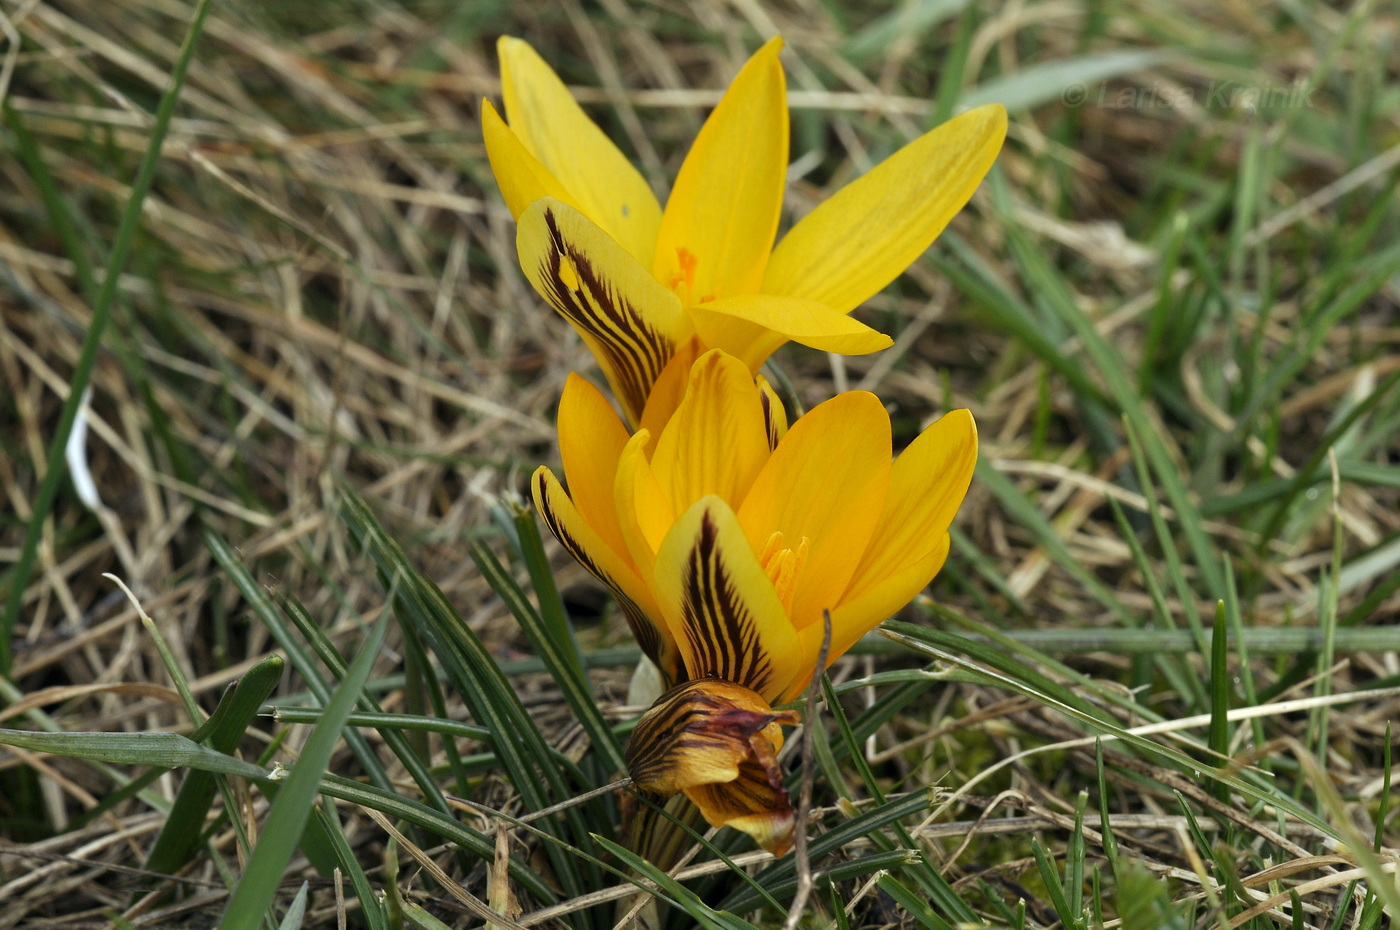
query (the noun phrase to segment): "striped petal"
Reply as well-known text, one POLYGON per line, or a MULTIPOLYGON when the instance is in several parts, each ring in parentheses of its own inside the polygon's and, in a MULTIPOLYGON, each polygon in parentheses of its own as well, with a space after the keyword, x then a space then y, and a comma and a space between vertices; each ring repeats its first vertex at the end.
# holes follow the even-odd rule
POLYGON ((537 510, 561 546, 613 593, 640 647, 657 666, 674 681, 679 674, 679 656, 674 640, 665 624, 657 622, 661 615, 650 592, 632 565, 623 554, 613 550, 579 513, 553 473, 541 466, 534 474, 531 484, 537 510))
POLYGON ((716 677, 747 687, 766 699, 785 691, 791 680, 799 673, 800 645, 782 604, 729 506, 716 496, 703 497, 679 517, 659 549, 653 573, 654 589, 659 607, 681 652, 689 678, 716 677))
POLYGON ((711 493, 727 501, 741 501, 770 453, 760 393, 749 370, 736 359, 716 350, 706 353, 692 366, 687 394, 657 440, 650 462, 676 513, 684 512, 694 502, 711 493))
POLYGON ((796 550, 805 538, 809 543, 789 601, 793 625, 800 629, 819 623, 822 609, 836 608, 875 529, 889 489, 891 436, 889 418, 877 397, 867 392, 847 392, 828 400, 797 419, 752 486, 737 515, 754 550, 762 553, 774 546, 774 533, 782 533, 778 548, 796 550))
POLYGON ((818 301, 847 313, 892 281, 923 253, 956 213, 962 209, 994 161, 1003 143, 1007 122, 1004 108, 994 103, 961 114, 905 146, 862 177, 843 188, 797 223, 775 247, 760 290, 818 301))
POLYGON ((728 826, 747 834, 764 849, 776 857, 782 857, 792 848, 795 818, 775 755, 756 752, 754 758, 741 763, 738 778, 726 783, 712 783, 685 790, 685 794, 712 826, 728 826))
POLYGON ((782 856, 791 845, 794 817, 776 754, 783 742, 780 724, 795 725, 800 721, 795 711, 776 712, 754 692, 720 679, 702 679, 682 684, 661 697, 638 722, 626 751, 629 771, 638 789, 665 796, 684 790, 712 826, 730 826, 749 834, 774 855, 782 856))
POLYGON ((738 777, 740 763, 752 755, 751 742, 756 737, 769 742, 769 752, 781 747, 783 739, 779 724, 795 725, 800 722, 795 711, 776 712, 753 691, 726 681, 709 678, 682 683, 661 696, 636 724, 627 751, 628 770, 639 789, 665 796, 706 783, 731 781, 738 777))
POLYGON ((760 375, 756 380, 760 393, 765 425, 765 429, 770 451, 776 449, 788 430, 788 422, 786 412, 781 399, 767 380, 760 375))
POLYGON ((504 36, 498 42, 505 112, 510 125, 526 150, 562 184, 583 212, 646 267, 651 267, 661 215, 660 204, 643 176, 573 99, 566 86, 526 41, 504 36))
POLYGON ((536 290, 575 327, 600 364, 631 425, 640 421, 650 389, 673 354, 691 335, 691 326, 675 295, 656 282, 636 260, 578 210, 550 197, 531 203, 518 218, 517 248, 522 269, 536 290))
POLYGON ((892 346, 891 338, 848 316, 814 300, 767 294, 744 294, 719 299, 686 308, 701 339, 709 346, 722 349, 742 359, 753 372, 784 342, 793 341, 821 350, 846 355, 868 354, 892 346))
POLYGON ((785 79, 779 59, 782 38, 773 38, 746 63, 700 131, 679 172, 661 220, 653 269, 658 280, 681 290, 686 302, 692 304, 716 297, 757 291, 774 241, 782 203, 788 159, 789 128, 785 79))

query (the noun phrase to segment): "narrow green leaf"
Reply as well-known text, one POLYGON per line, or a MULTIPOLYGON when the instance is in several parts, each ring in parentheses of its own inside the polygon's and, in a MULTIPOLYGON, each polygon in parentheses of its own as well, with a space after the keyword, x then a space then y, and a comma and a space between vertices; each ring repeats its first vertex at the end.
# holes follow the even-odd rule
POLYGON ((69 393, 53 431, 44 475, 33 505, 19 557, 11 572, 4 614, 0 621, 0 677, 8 676, 11 668, 10 644, 33 566, 42 531, 54 504, 60 484, 66 475, 65 450, 88 387, 124 267, 141 220, 142 208, 161 157, 162 149, 211 1, 199 0, 154 117, 149 141, 124 207, 78 359, 69 383, 69 393))
POLYGON ((310 883, 303 881, 286 914, 278 926, 278 930, 301 930, 304 920, 310 883))
MULTIPOLYGON (((372 809, 423 828, 448 841, 458 845, 481 860, 492 861, 495 853, 494 840, 463 824, 453 816, 444 814, 420 802, 380 788, 327 772, 322 778, 319 791, 323 794, 372 809)), ((511 878, 534 898, 547 904, 555 903, 558 899, 548 882, 541 877, 538 870, 511 857, 508 868, 511 878)))
POLYGON ((383 905, 379 902, 377 894, 345 836, 332 805, 317 805, 314 810, 314 817, 320 824, 321 832, 329 841, 341 872, 348 877, 366 920, 370 926, 370 930, 388 930, 388 919, 383 905))
MULTIPOLYGON (((146 860, 145 869, 162 874, 173 874, 188 863, 196 848, 204 828, 204 821, 217 791, 216 779, 211 773, 195 770, 190 772, 181 786, 170 812, 146 860)), ((220 753, 232 754, 263 703, 280 681, 285 663, 280 656, 272 655, 260 662, 230 686, 211 717, 191 738, 200 741, 207 740, 209 746, 220 753)))
POLYGON ((113 733, 105 732, 72 732, 58 733, 0 729, 0 745, 9 745, 28 750, 101 762, 156 766, 162 768, 188 767, 210 772, 259 780, 268 778, 270 773, 261 767, 202 746, 179 734, 163 732, 113 733))
MULTIPOLYGON (((1228 717, 1231 701, 1229 661, 1229 642, 1225 603, 1222 599, 1217 602, 1215 617, 1211 632, 1211 660, 1208 668, 1210 683, 1210 723, 1207 740, 1207 745, 1214 755, 1216 764, 1222 764, 1229 758, 1230 728, 1228 717)), ((1229 787, 1223 783, 1217 782, 1213 789, 1218 800, 1228 805, 1230 798, 1229 787)))
POLYGON ((386 610, 375 623, 357 657, 333 695, 321 722, 314 727, 290 775, 282 785, 267 816, 257 844, 232 894, 220 924, 222 930, 257 930, 275 895, 314 805, 322 777, 340 738, 345 719, 353 711, 387 630, 389 614, 386 610))
POLYGON ((1044 848, 1038 838, 1032 837, 1031 848, 1040 876, 1049 896, 1052 907, 1059 917, 1062 925, 1066 927, 1075 926, 1074 918, 1075 914, 1065 896, 1065 880, 1061 876, 1053 858, 1044 848))
MULTIPOLYGON (((476 719, 492 733, 492 743, 508 777, 529 810, 538 811, 570 798, 574 793, 561 766, 488 649, 459 616, 437 586, 414 570, 400 546, 385 532, 363 501, 347 490, 342 494, 341 509, 348 526, 376 565, 383 585, 398 609, 401 621, 413 624, 437 658, 476 719)), ((566 894, 576 896, 602 880, 594 864, 584 861, 586 881, 577 858, 566 855, 558 845, 549 842, 543 847, 566 894)), ((563 815, 586 853, 591 842, 582 809, 571 807, 563 815)), ((550 815, 537 825, 549 835, 562 836, 558 818, 550 815)), ((613 825, 598 821, 595 829, 608 829, 613 825)))
MULTIPOLYGON (((583 667, 571 630, 565 635, 557 631, 559 620, 549 622, 533 607, 509 574, 486 546, 476 542, 470 549, 471 556, 483 576, 511 611, 563 694, 564 698, 608 768, 613 773, 626 772, 626 762, 622 747, 603 716, 583 667)), ((536 556, 543 560, 543 549, 531 514, 529 519, 517 521, 528 564, 536 556), (528 541, 532 535, 536 545, 531 546, 528 541)), ((530 570, 533 579, 540 569, 536 566, 530 570)), ((547 560, 542 571, 549 572, 547 560)), ((537 588, 543 581, 536 579, 537 588)), ((562 620, 567 628, 567 617, 562 620)))
POLYGON ((887 621, 885 631, 886 635, 930 656, 966 669, 1007 690, 1030 697, 1057 710, 1066 716, 1099 730, 1148 755, 1175 766, 1199 780, 1203 776, 1226 781, 1229 785, 1249 798, 1269 804, 1330 836, 1335 834, 1334 828, 1320 817, 1271 787, 1260 785, 1217 767, 1207 766, 1178 750, 1129 732, 1106 718, 1098 711, 1091 712, 1037 690, 1006 674, 973 664, 962 657, 932 645, 924 639, 933 637, 938 632, 912 625, 887 621))

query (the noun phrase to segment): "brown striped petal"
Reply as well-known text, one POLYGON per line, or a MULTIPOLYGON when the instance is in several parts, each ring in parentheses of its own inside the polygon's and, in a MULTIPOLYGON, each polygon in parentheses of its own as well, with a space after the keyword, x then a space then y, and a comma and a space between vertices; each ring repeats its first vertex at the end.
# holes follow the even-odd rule
POLYGON ((744 686, 768 700, 786 692, 791 681, 802 672, 799 637, 769 577, 729 505, 715 495, 703 497, 677 518, 657 552, 652 574, 652 590, 691 678, 716 677, 744 686))
POLYGON ((639 425, 651 388, 677 349, 690 338, 694 330, 676 295, 653 278, 631 254, 579 210, 547 196, 528 205, 518 217, 517 250, 523 272, 539 294, 573 325, 598 361, 633 427, 639 425))
POLYGON ((729 826, 749 834, 764 848, 780 856, 792 845, 793 813, 776 755, 783 742, 780 726, 799 723, 796 711, 776 712, 755 692, 722 679, 706 678, 681 684, 660 697, 634 729, 627 753, 629 771, 637 788, 663 797, 684 791, 712 826, 729 826))
POLYGON ((542 465, 533 475, 531 484, 536 507, 545 523, 562 546, 587 570, 611 590, 641 648, 663 673, 667 681, 675 681, 683 675, 676 643, 663 623, 652 595, 624 554, 615 551, 582 516, 551 471, 542 465))
POLYGON ((764 418, 766 435, 770 452, 776 449, 788 430, 788 420, 782 401, 765 377, 759 376, 756 380, 760 393, 760 399, 764 418))

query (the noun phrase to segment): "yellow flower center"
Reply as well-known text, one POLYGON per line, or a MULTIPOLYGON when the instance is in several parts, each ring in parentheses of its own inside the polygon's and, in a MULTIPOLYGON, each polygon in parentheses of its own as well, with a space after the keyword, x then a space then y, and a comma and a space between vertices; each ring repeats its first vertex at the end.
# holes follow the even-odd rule
POLYGON ((810 540, 804 536, 796 547, 784 547, 784 535, 780 530, 770 536, 760 557, 760 561, 778 596, 785 610, 790 612, 797 579, 806 563, 810 546, 810 540))

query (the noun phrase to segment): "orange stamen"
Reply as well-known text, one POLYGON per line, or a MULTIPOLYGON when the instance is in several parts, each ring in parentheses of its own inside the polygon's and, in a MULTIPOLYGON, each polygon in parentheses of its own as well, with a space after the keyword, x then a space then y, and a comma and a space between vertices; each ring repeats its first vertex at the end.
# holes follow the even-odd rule
POLYGON ((771 535, 760 555, 760 561, 776 592, 785 609, 790 611, 797 580, 807 560, 810 547, 810 540, 804 536, 795 548, 784 546, 784 534, 779 530, 771 535))
POLYGON ((668 287, 677 293, 684 300, 689 297, 694 286, 697 264, 697 258, 691 251, 684 247, 676 247, 677 260, 680 270, 668 280, 668 287), (684 286, 684 292, 680 289, 684 286))

